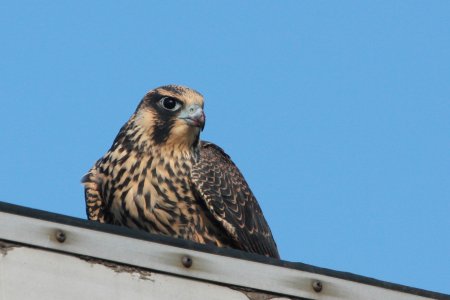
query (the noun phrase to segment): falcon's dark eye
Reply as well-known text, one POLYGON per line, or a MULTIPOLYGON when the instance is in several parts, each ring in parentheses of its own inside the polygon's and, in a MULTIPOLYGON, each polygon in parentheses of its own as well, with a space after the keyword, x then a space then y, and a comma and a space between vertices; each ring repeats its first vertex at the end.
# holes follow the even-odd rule
POLYGON ((160 100, 160 104, 164 109, 172 111, 176 111, 177 109, 181 107, 181 103, 173 98, 167 97, 165 97, 160 100))

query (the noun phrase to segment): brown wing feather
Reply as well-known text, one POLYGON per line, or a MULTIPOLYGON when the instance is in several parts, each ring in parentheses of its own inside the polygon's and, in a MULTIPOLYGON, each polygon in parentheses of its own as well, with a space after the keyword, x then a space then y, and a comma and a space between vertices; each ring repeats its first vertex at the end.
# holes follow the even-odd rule
POLYGON ((211 143, 205 142, 201 142, 200 149, 200 159, 198 163, 194 165, 191 174, 194 188, 203 200, 210 211, 236 243, 237 247, 243 250, 277 258, 279 258, 278 250, 269 227, 264 217, 260 207, 257 201, 240 171, 225 152, 219 147, 211 143))

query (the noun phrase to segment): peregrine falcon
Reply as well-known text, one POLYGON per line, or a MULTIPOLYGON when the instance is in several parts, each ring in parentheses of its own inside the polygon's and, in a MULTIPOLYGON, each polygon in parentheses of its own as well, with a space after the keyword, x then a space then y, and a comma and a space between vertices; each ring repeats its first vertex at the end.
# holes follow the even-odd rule
POLYGON ((185 239, 204 244, 211 244, 221 247, 229 247, 270 257, 279 258, 277 247, 269 227, 258 203, 243 176, 231 159, 220 147, 210 142, 200 141, 199 136, 205 125, 204 102, 201 94, 190 88, 174 85, 167 85, 152 90, 146 94, 129 120, 123 125, 109 150, 89 171, 82 179, 85 189, 86 211, 90 220, 135 228, 155 234, 160 234, 185 239))

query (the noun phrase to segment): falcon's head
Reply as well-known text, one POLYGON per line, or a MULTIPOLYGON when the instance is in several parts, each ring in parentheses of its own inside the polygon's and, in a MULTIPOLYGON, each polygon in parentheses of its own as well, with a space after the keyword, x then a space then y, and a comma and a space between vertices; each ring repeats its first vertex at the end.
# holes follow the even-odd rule
POLYGON ((205 115, 203 109, 204 105, 203 96, 195 90, 186 87, 174 85, 167 85, 152 90, 145 95, 138 107, 135 113, 134 124, 144 130, 144 134, 148 133, 152 144, 156 145, 181 148, 196 146, 198 144, 200 131, 203 130, 205 123, 205 115))

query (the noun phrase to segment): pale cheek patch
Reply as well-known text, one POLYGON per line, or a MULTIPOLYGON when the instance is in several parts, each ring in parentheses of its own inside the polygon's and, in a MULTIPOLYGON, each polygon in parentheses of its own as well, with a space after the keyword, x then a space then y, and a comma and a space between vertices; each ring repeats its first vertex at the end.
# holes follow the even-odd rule
POLYGON ((135 124, 142 128, 147 129, 151 129, 157 117, 154 111, 153 110, 145 109, 141 109, 136 113, 135 120, 135 124))

